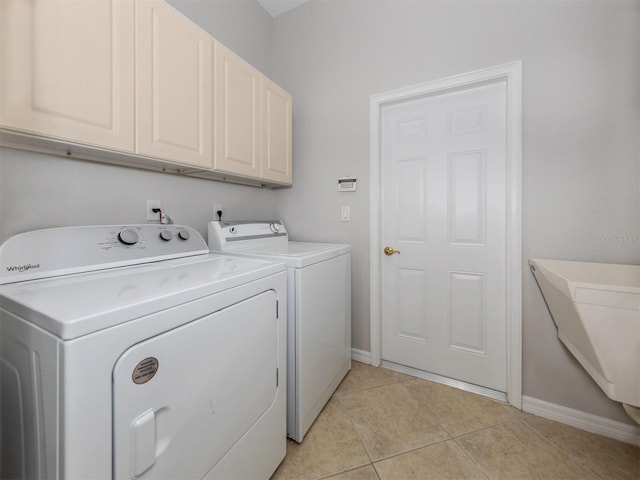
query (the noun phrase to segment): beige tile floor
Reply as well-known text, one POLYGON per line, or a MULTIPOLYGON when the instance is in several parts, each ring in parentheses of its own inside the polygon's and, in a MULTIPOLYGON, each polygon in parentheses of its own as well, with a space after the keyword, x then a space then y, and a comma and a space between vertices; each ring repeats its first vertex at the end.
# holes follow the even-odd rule
POLYGON ((353 362, 352 369, 321 413, 301 444, 288 440, 287 456, 273 476, 273 480, 296 479, 370 480, 447 479, 523 480, 528 479, 583 479, 640 480, 640 448, 521 412, 505 404, 480 396, 388 370, 353 362))

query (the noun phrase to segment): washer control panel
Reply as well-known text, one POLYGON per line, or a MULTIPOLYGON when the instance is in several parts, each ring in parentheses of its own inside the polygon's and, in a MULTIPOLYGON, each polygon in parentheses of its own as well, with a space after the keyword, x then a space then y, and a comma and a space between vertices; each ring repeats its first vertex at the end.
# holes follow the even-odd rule
POLYGON ((201 235, 193 228, 177 225, 138 224, 132 225, 89 226, 56 228, 33 231, 13 236, 0 246, 0 284, 102 269, 157 261, 208 253, 207 245, 201 235))
POLYGON ((242 248, 247 245, 255 246, 262 245, 269 245, 286 244, 288 241, 288 236, 284 224, 279 220, 269 220, 265 221, 213 221, 209 223, 208 230, 208 240, 209 246, 212 251, 222 251, 242 248))

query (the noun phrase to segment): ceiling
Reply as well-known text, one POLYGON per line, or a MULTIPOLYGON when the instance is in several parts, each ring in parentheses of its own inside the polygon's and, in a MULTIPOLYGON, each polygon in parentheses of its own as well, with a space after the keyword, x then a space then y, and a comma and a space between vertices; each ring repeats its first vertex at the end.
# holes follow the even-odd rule
POLYGON ((300 5, 310 0, 258 0, 258 3, 274 18, 279 15, 300 5))

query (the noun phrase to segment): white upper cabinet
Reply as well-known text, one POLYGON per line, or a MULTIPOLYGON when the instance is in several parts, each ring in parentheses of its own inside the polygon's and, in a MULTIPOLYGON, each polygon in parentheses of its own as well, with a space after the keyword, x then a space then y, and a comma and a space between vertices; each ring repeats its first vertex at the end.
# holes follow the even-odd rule
POLYGON ((291 125, 292 105, 291 96, 285 91, 219 42, 215 42, 215 72, 214 171, 264 180, 268 183, 290 185, 292 177, 292 153, 291 125))
POLYGON ((261 173, 260 122, 260 72, 231 51, 218 42, 215 42, 215 99, 214 170, 255 178, 259 178, 261 173))
POLYGON ((280 184, 288 185, 292 184, 292 96, 266 77, 262 76, 262 147, 261 178, 280 184))
POLYGON ((292 101, 290 95, 163 0, 0 0, 0 145, 61 155, 263 186, 292 184, 292 101))
POLYGON ((77 1, 11 0, 0 0, 0 125, 9 129, 123 151, 134 152, 134 4, 128 1, 108 0, 77 1))
POLYGON ((136 153, 208 168, 212 167, 213 65, 213 50, 211 37, 205 32, 162 0, 137 0, 136 5, 136 153))

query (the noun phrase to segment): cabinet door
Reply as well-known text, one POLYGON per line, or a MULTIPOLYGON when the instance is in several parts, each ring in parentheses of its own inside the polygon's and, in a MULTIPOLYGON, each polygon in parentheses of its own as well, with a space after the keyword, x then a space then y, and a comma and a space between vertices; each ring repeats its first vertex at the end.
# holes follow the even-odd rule
POLYGON ((211 168, 212 108, 212 71, 213 65, 211 37, 165 2, 160 0, 137 0, 136 5, 136 153, 204 167, 211 168))
POLYGON ((256 178, 260 178, 260 73, 238 56, 219 43, 215 42, 215 106, 214 166, 215 170, 256 178))
POLYGON ((82 1, 2 0, 0 6, 0 125, 8 128, 76 142, 132 152, 134 148, 134 5, 132 1, 106 0, 82 1))
POLYGON ((289 186, 292 182, 292 100, 289 94, 269 79, 263 76, 262 81, 262 163, 261 178, 289 186))

